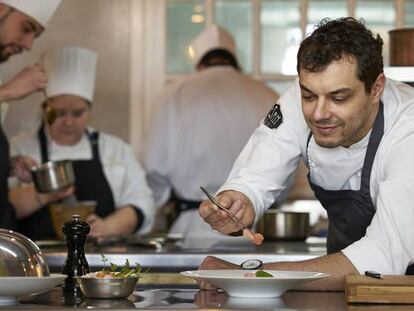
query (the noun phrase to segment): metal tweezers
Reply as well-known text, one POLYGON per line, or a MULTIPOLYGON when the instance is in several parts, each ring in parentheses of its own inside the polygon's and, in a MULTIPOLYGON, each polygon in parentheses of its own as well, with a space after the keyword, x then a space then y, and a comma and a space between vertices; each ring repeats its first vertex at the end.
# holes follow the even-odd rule
POLYGON ((222 210, 223 210, 230 216, 232 221, 242 230, 246 229, 246 227, 240 219, 232 212, 228 209, 221 205, 214 197, 214 196, 209 193, 205 188, 201 186, 200 188, 206 195, 212 203, 222 210))

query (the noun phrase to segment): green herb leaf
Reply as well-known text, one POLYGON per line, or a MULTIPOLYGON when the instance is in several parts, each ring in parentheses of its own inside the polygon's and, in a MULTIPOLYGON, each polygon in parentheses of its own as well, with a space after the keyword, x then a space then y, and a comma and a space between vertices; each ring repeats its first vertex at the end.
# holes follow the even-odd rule
POLYGON ((256 270, 256 277, 273 277, 273 275, 269 273, 262 270, 258 270, 257 272, 256 270))
POLYGON ((108 260, 102 253, 101 255, 102 261, 104 265, 104 267, 101 271, 111 272, 113 275, 113 277, 120 278, 135 277, 139 277, 140 274, 143 273, 147 272, 149 269, 149 267, 146 271, 142 272, 142 266, 136 262, 135 267, 131 267, 128 259, 125 260, 125 264, 121 267, 119 267, 115 264, 114 263, 110 263, 110 267, 108 268, 105 267, 108 260), (116 271, 120 269, 120 271, 116 271))

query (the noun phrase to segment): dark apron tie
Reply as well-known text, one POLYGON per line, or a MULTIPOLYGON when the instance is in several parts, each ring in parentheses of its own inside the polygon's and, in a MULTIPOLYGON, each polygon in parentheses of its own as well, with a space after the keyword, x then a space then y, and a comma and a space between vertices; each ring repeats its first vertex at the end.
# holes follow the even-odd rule
MULTIPOLYGON (((104 173, 103 167, 100 158, 98 145, 99 133, 90 133, 86 131, 92 150, 92 160, 78 160, 72 161, 75 175, 75 190, 77 199, 81 201, 86 200, 90 200, 97 201, 96 214, 101 217, 105 217, 110 214, 115 210, 115 205, 111 189, 104 173)), ((31 215, 19 221, 18 222, 18 231, 26 235, 35 240, 56 238, 51 219, 47 206, 43 207, 31 215)), ((47 139, 43 127, 38 130, 38 135, 41 152, 42 163, 49 161, 48 146, 47 139)))

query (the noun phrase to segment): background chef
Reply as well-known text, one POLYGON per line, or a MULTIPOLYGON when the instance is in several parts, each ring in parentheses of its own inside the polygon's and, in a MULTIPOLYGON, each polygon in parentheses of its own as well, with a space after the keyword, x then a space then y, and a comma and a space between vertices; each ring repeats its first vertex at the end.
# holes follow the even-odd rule
MULTIPOLYGON (((414 208, 413 204, 414 168, 411 151, 414 147, 414 89, 406 84, 388 79, 383 75, 382 40, 379 35, 373 35, 362 23, 350 17, 336 20, 323 20, 313 33, 301 43, 298 53, 298 79, 281 98, 253 135, 236 162, 228 180, 220 190, 219 199, 222 204, 228 207, 248 224, 261 216, 277 196, 285 190, 286 182, 302 158, 310 169, 309 179, 316 196, 328 212, 329 226, 327 245, 328 255, 301 262, 267 263, 264 267, 270 269, 319 271, 330 273, 329 279, 310 283, 309 288, 323 290, 339 290, 344 288, 346 274, 364 273, 367 269, 390 275, 403 274, 414 261, 414 208)), ((217 230, 227 233, 237 230, 220 211, 207 201, 200 206, 200 215, 217 230)), ((201 269, 229 268, 235 265, 210 257, 202 264, 201 269)))
MULTIPOLYGON (((152 193, 147 185, 144 172, 134 155, 132 148, 120 139, 88 126, 91 119, 91 111, 95 86, 95 80, 97 57, 96 53, 88 49, 79 47, 66 47, 59 49, 47 51, 42 61, 49 78, 49 83, 46 90, 51 106, 56 109, 57 115, 56 121, 51 125, 44 122, 36 132, 18 135, 11 140, 11 154, 29 156, 39 162, 54 161, 65 159, 72 159, 75 175, 75 193, 78 200, 92 200, 97 201, 96 213, 86 219, 91 225, 91 236, 99 237, 130 234, 135 232, 146 233, 152 226, 154 210, 152 193)), ((11 198, 15 201, 19 231, 34 239, 47 239, 55 236, 48 211, 40 196, 36 195, 37 200, 22 202, 23 198, 31 195, 21 196, 22 191, 34 193, 34 186, 12 189, 11 198)))
POLYGON ((210 237, 216 239, 219 237, 198 216, 197 209, 204 196, 199 187, 203 186, 214 193, 225 180, 232 164, 250 135, 278 97, 276 93, 262 83, 254 80, 241 73, 237 60, 235 43, 229 32, 215 25, 207 28, 193 40, 190 46, 190 55, 198 72, 187 80, 171 87, 163 94, 159 109, 152 120, 145 151, 145 165, 148 176, 149 183, 153 190, 157 206, 161 206, 167 202, 172 195, 178 216, 169 232, 185 234, 191 232, 186 238, 201 238, 210 237))
MULTIPOLYGON (((2 0, 0 3, 0 63, 7 61, 10 56, 18 54, 26 50, 30 50, 33 44, 34 40, 42 34, 49 20, 61 2, 60 0, 39 0, 35 1, 19 0, 2 0)), ((0 86, 0 228, 15 229, 15 211, 8 198, 8 179, 11 165, 13 169, 13 173, 19 173, 19 177, 23 179, 29 178, 27 172, 25 159, 15 158, 10 163, 9 154, 9 145, 2 128, 2 124, 6 116, 7 106, 6 101, 11 101, 28 96, 34 92, 44 88, 47 83, 47 77, 41 66, 37 65, 32 65, 24 69, 10 80, 0 86)))

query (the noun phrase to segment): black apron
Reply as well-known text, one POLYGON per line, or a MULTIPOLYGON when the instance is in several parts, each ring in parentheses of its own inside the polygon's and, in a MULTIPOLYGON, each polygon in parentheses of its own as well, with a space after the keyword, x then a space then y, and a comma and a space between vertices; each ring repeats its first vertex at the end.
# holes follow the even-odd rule
MULTIPOLYGON (((97 201, 96 214, 101 217, 105 217, 112 213, 115 209, 115 205, 111 189, 105 176, 99 153, 98 143, 99 133, 97 132, 90 133, 86 131, 92 150, 92 160, 78 160, 72 161, 75 177, 75 195, 79 201, 90 200, 97 201)), ((26 235, 35 240, 56 238, 52 223, 47 206, 44 206, 33 214, 28 217, 18 221, 18 231, 26 235)), ((47 137, 42 126, 38 132, 38 136, 41 149, 41 153, 42 163, 49 161, 47 137)))
POLYGON ((16 219, 15 218, 15 211, 13 207, 10 203, 8 199, 8 178, 10 170, 9 146, 7 138, 3 131, 1 124, 0 125, 0 228, 9 229, 15 230, 16 219))
MULTIPOLYGON (((327 211, 329 222, 327 241, 327 250, 328 254, 338 252, 365 236, 367 227, 369 226, 376 211, 370 193, 370 180, 371 172, 376 153, 384 132, 384 120, 383 105, 380 101, 379 111, 374 124, 369 141, 362 169, 360 190, 326 190, 312 183, 310 177, 310 173, 308 173, 308 181, 316 197, 327 211)), ((310 133, 307 143, 307 149, 313 133, 310 133)))

